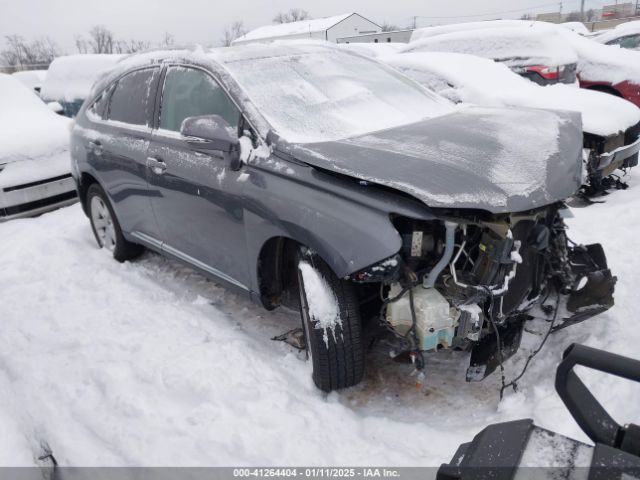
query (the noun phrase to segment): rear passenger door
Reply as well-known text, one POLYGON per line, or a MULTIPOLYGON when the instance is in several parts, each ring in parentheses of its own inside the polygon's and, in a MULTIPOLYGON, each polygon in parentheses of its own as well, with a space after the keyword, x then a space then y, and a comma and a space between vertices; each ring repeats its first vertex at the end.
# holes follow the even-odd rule
POLYGON ((102 117, 99 130, 101 134, 88 142, 92 158, 99 177, 111 200, 122 229, 129 235, 154 243, 159 237, 158 226, 152 210, 147 179, 146 159, 152 131, 151 127, 155 102, 156 90, 160 74, 160 67, 141 69, 125 74, 105 92, 107 103, 103 108, 101 102, 96 105, 104 110, 97 113, 102 117))
POLYGON ((161 90, 157 123, 149 150, 148 159, 157 168, 150 168, 148 175, 154 211, 159 223, 165 252, 183 260, 230 284, 245 290, 249 284, 246 254, 246 240, 244 230, 244 209, 242 193, 243 181, 238 181, 243 172, 231 170, 227 161, 215 152, 195 151, 180 134, 181 124, 186 117, 217 114, 230 125, 230 134, 237 136, 241 112, 219 83, 207 71, 194 67, 168 65, 166 69, 161 90))

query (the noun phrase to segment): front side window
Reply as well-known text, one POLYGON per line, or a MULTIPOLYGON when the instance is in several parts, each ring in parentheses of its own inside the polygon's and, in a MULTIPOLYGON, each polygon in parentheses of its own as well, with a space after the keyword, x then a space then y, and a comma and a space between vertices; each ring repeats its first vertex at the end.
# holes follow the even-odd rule
POLYGON ((153 88, 154 82, 160 69, 155 68, 134 71, 122 77, 116 84, 110 101, 107 119, 122 122, 134 125, 148 125, 152 116, 153 104, 153 88))
POLYGON ((96 99, 88 110, 89 116, 95 119, 103 119, 106 113, 109 99, 115 85, 115 83, 103 90, 103 91, 96 99))
POLYGON ((215 114, 226 120, 236 133, 241 113, 228 96, 224 90, 212 77, 202 70, 178 66, 167 68, 162 95, 160 118, 160 128, 167 130, 179 132, 183 121, 189 117, 215 114))

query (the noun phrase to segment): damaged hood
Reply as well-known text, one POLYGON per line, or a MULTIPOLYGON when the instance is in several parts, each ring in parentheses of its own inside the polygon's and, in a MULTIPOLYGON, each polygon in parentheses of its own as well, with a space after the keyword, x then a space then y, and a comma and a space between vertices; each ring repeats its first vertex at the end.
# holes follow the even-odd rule
POLYGON ((582 124, 578 113, 530 109, 511 109, 470 107, 447 115, 400 127, 342 140, 318 143, 280 145, 280 149, 313 166, 393 188, 416 197, 430 207, 480 209, 495 213, 519 212, 543 206, 569 197, 580 187, 582 172, 582 124))

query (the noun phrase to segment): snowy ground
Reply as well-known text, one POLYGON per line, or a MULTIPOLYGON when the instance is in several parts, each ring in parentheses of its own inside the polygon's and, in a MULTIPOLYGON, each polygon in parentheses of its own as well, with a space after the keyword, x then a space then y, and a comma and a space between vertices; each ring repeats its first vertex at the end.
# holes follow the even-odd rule
MULTIPOLYGON (((501 403, 498 397, 498 374, 479 384, 464 383, 465 356, 451 351, 428 357, 427 386, 421 391, 414 388, 409 366, 389 362, 381 348, 369 356, 367 377, 361 386, 326 396, 314 388, 303 356, 285 344, 271 341, 271 337, 298 325, 297 314, 283 311, 267 312, 175 263, 149 252, 133 263, 118 264, 96 247, 88 222, 77 205, 36 218, 0 223, 0 321, 0 465, 31 465, 47 443, 61 465, 436 465, 449 460, 459 443, 468 441, 490 422, 532 417, 537 424, 586 441, 556 395, 553 386, 555 366, 563 350, 574 341, 639 358, 640 330, 637 325, 639 270, 640 181, 634 180, 629 190, 611 193, 605 203, 574 210, 570 233, 577 242, 602 241, 619 282, 614 310, 554 335, 521 382, 518 394, 510 391, 501 403)), ((584 376, 621 422, 640 419, 640 387, 600 376, 584 376)), ((537 345, 541 337, 527 333, 522 353, 507 364, 508 377, 520 370, 525 353, 537 345)))

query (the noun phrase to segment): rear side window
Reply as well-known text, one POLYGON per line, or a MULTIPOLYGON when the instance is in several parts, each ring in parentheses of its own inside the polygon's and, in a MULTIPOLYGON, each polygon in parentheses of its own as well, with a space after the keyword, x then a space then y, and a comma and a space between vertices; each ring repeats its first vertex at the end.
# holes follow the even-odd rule
POLYGON ((231 127, 237 132, 240 112, 221 86, 209 75, 203 71, 196 69, 184 67, 169 67, 166 73, 162 96, 160 116, 160 128, 173 131, 180 131, 183 120, 189 117, 214 114, 218 115, 228 122, 231 127))
POLYGON ((154 86, 159 70, 160 69, 145 69, 132 72, 122 77, 115 86, 110 102, 108 112, 108 119, 135 125, 148 125, 152 116, 152 112, 154 104, 153 100, 154 86))

